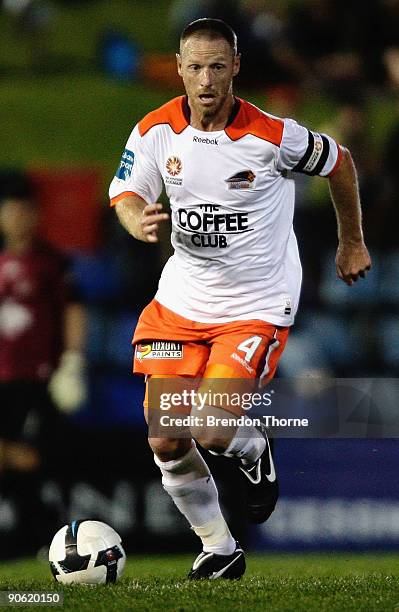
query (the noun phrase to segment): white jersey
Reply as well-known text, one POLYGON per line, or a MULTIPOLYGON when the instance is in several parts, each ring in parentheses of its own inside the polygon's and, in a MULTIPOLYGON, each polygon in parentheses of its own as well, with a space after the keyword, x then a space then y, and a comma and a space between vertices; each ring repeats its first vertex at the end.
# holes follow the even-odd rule
POLYGON ((148 203, 157 202, 164 184, 171 208, 173 254, 164 267, 155 299, 179 315, 198 322, 220 323, 238 320, 259 319, 276 325, 287 326, 292 324, 298 305, 301 281, 301 268, 296 239, 292 226, 295 192, 292 170, 309 174, 330 175, 339 164, 340 148, 330 137, 310 131, 290 119, 280 119, 267 114, 244 100, 236 99, 234 115, 224 130, 204 132, 190 126, 187 99, 183 96, 173 100, 145 117, 133 130, 129 138, 117 174, 110 185, 110 197, 113 204, 129 193, 137 194, 148 203))

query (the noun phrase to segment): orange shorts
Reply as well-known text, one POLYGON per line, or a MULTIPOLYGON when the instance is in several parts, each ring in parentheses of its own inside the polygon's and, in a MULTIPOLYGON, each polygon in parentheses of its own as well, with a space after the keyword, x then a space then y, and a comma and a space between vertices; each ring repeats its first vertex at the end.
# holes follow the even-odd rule
POLYGON ((134 358, 134 373, 150 376, 174 377, 179 376, 205 378, 259 378, 263 385, 273 377, 280 357, 286 344, 289 328, 276 326, 260 320, 241 320, 220 324, 195 322, 178 315, 154 300, 142 312, 134 334, 133 343, 135 347, 134 358))

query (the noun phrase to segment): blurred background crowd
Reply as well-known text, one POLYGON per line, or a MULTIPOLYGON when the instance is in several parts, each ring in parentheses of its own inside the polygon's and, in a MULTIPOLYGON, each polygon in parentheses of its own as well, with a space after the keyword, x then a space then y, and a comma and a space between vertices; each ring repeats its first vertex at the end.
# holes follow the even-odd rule
MULTIPOLYGON (((0 111, 3 145, 0 151, 0 200, 25 198, 36 203, 38 236, 67 258, 75 293, 86 314, 84 337, 85 371, 89 392, 79 410, 38 423, 27 414, 16 442, 26 445, 7 453, 0 444, 0 540, 13 543, 24 511, 15 510, 41 486, 41 501, 35 512, 43 515, 42 526, 30 543, 21 535, 16 548, 37 549, 64 517, 93 513, 131 534, 136 546, 150 529, 159 536, 180 532, 179 518, 162 511, 166 504, 146 447, 141 413, 142 383, 131 376, 130 340, 139 311, 153 297, 161 268, 171 253, 166 231, 160 245, 146 245, 132 240, 119 226, 107 200, 107 190, 132 127, 144 114, 183 91, 175 70, 175 54, 181 29, 191 20, 205 16, 225 19, 237 32, 243 67, 236 83, 236 93, 275 115, 293 117, 313 130, 327 132, 351 150, 358 169, 366 238, 374 262, 368 278, 350 289, 335 277, 336 224, 325 181, 298 176, 295 227, 302 256, 304 275, 301 308, 279 370, 279 376, 396 377, 399 371, 399 249, 398 232, 399 210, 399 0, 151 0, 2 0, 0 12, 0 111), (136 475, 134 485, 130 481, 132 460, 146 451, 148 458, 143 474, 136 475), (39 445, 39 455, 26 462, 28 449, 39 445), (95 452, 87 452, 88 437, 95 452)), ((0 334, 7 331, 4 291, 0 296, 0 334)), ((33 514, 28 508, 24 522, 29 525, 33 514)))

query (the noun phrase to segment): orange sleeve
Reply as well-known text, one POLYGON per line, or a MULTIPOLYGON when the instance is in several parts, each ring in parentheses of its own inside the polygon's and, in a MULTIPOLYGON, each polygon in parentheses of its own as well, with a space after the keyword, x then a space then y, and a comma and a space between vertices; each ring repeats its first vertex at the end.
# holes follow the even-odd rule
POLYGON ((113 198, 110 199, 110 206, 113 207, 117 204, 117 202, 128 196, 135 196, 139 198, 145 202, 146 203, 144 199, 138 194, 132 191, 125 191, 118 195, 113 198))

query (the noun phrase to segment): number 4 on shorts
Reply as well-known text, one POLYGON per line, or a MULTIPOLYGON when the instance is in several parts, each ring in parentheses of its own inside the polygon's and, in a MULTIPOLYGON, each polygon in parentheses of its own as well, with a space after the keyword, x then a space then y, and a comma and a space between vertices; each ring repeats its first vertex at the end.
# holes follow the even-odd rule
POLYGON ((242 350, 245 354, 245 361, 250 362, 254 354, 262 341, 262 337, 258 336, 253 336, 241 342, 237 347, 237 350, 242 350))

